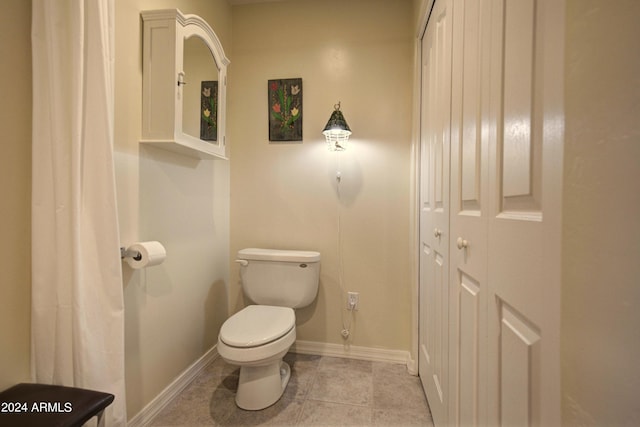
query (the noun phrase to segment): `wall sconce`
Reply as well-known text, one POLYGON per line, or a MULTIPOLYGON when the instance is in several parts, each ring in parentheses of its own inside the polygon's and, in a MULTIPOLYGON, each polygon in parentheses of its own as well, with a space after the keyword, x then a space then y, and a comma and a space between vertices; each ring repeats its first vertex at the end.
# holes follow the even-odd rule
POLYGON ((328 143, 328 149, 331 151, 342 151, 346 149, 346 145, 351 134, 352 133, 340 109, 340 102, 334 105, 334 110, 329 119, 322 133, 325 135, 326 142, 328 143))

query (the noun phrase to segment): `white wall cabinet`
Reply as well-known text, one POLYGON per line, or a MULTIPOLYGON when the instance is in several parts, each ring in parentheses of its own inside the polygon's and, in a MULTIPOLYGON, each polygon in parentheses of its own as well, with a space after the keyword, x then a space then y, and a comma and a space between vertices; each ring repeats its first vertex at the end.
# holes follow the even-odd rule
POLYGON ((199 158, 226 158, 226 74, 229 61, 219 40, 212 28, 200 16, 183 14, 177 9, 142 11, 143 27, 143 74, 142 137, 140 142, 199 158))
POLYGON ((561 197, 563 130, 562 125, 563 63, 563 2, 554 0, 478 0, 435 0, 422 41, 421 73, 422 77, 420 183, 420 226, 419 371, 437 426, 514 425, 560 425, 560 301, 561 197))

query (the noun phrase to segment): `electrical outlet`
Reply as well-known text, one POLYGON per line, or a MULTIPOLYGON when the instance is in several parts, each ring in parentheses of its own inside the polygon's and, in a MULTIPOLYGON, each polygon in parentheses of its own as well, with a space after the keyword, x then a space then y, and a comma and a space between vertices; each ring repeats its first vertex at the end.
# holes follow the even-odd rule
POLYGON ((359 298, 359 293, 357 292, 348 292, 347 305, 347 309, 350 310, 358 310, 359 298))

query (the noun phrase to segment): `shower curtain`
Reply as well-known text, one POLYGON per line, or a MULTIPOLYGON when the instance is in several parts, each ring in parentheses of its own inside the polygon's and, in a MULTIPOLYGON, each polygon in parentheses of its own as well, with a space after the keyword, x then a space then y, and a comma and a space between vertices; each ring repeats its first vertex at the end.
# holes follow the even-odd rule
POLYGON ((114 50, 114 0, 32 0, 33 112, 32 125, 32 375, 35 382, 73 386, 109 392, 117 397, 105 413, 106 426, 126 426, 124 379, 124 309, 113 162, 114 50))

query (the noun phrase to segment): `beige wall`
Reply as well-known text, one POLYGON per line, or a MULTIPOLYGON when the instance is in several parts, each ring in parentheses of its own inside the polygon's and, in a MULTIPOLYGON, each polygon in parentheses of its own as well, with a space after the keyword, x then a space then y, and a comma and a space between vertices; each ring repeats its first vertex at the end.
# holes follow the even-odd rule
POLYGON ((2 132, 2 146, 3 152, 0 156, 0 184, 2 201, 0 205, 0 235, 2 239, 0 251, 0 390, 19 382, 30 381, 30 299, 31 285, 30 264, 31 214, 31 124, 32 112, 30 23, 31 19, 31 3, 23 0, 3 1, 0 16, 0 89, 0 128, 2 132))
POLYGON ((640 5, 636 0, 567 0, 566 37, 566 128, 564 197, 562 319, 562 369, 563 421, 565 425, 639 425, 640 359, 640 285, 638 279, 640 275, 640 193, 637 186, 640 181, 640 57, 638 53, 640 5))
POLYGON ((198 161, 178 154, 140 145, 141 121, 141 10, 179 8, 184 13, 198 14, 210 23, 230 55, 231 39, 231 9, 225 0, 116 0, 116 52, 115 157, 121 242, 124 246, 135 241, 158 240, 166 246, 167 258, 163 265, 136 271, 123 267, 126 319, 126 384, 128 417, 132 417, 161 392, 177 376, 215 344, 220 325, 228 316, 227 304, 229 229, 229 163, 225 161, 198 161))
MULTIPOLYGON (((233 312, 243 305, 235 265, 228 279, 228 202, 229 162, 197 162, 139 145, 141 76, 139 10, 174 7, 203 16, 218 33, 232 61, 229 78, 232 204, 231 255, 244 246, 293 247, 323 252, 322 283, 317 304, 300 312, 300 339, 339 343, 341 301, 337 278, 336 240, 338 203, 333 174, 341 161, 346 288, 361 292, 362 307, 356 316, 353 344, 407 350, 410 344, 409 213, 409 159, 412 41, 411 3, 375 1, 325 2, 323 8, 308 1, 234 7, 232 41, 232 9, 222 0, 116 0, 116 161, 121 240, 158 239, 165 243, 170 256, 164 265, 142 272, 125 271, 128 412, 131 418, 185 368, 213 344, 221 322, 228 316, 228 293, 233 312), (269 144, 267 139, 266 80, 302 76, 304 83, 304 142, 300 144, 269 144), (326 152, 320 132, 337 100, 342 100, 344 113, 354 131, 352 150, 338 155, 326 152)), ((640 134, 638 115, 640 60, 637 51, 639 9, 636 0, 567 1, 566 131, 563 245, 563 415, 565 424, 639 423, 638 407, 633 400, 640 387, 636 362, 640 357, 637 335, 639 295, 636 277, 640 275, 636 257, 640 250, 639 194, 640 134)), ((1 19, 0 56, 11 59, 0 64, 0 118, 4 139, 0 168, 2 195, 0 231, 5 243, 0 250, 0 388, 29 379, 31 102, 30 1, 5 0, 1 19)))
MULTIPOLYGON (((409 223, 411 115, 413 50, 412 1, 357 0, 348 2, 333 0, 321 1, 298 0, 239 6, 233 8, 233 59, 229 70, 230 90, 229 130, 231 154, 231 256, 244 247, 283 248, 317 250, 322 254, 320 291, 313 306, 298 311, 298 339, 328 343, 342 343, 342 309, 346 304, 339 287, 337 248, 339 208, 342 213, 345 290, 360 292, 360 305, 353 322, 352 345, 401 350, 411 350, 411 300, 409 223), (270 143, 268 139, 267 79, 303 78, 303 143, 270 143), (338 100, 342 102, 342 110, 353 132, 350 149, 341 153, 328 153, 321 132, 338 100), (341 202, 337 197, 335 174, 339 164, 342 173, 341 202)), ((234 263, 231 267, 231 310, 236 311, 245 304, 239 285, 238 268, 234 263)))

